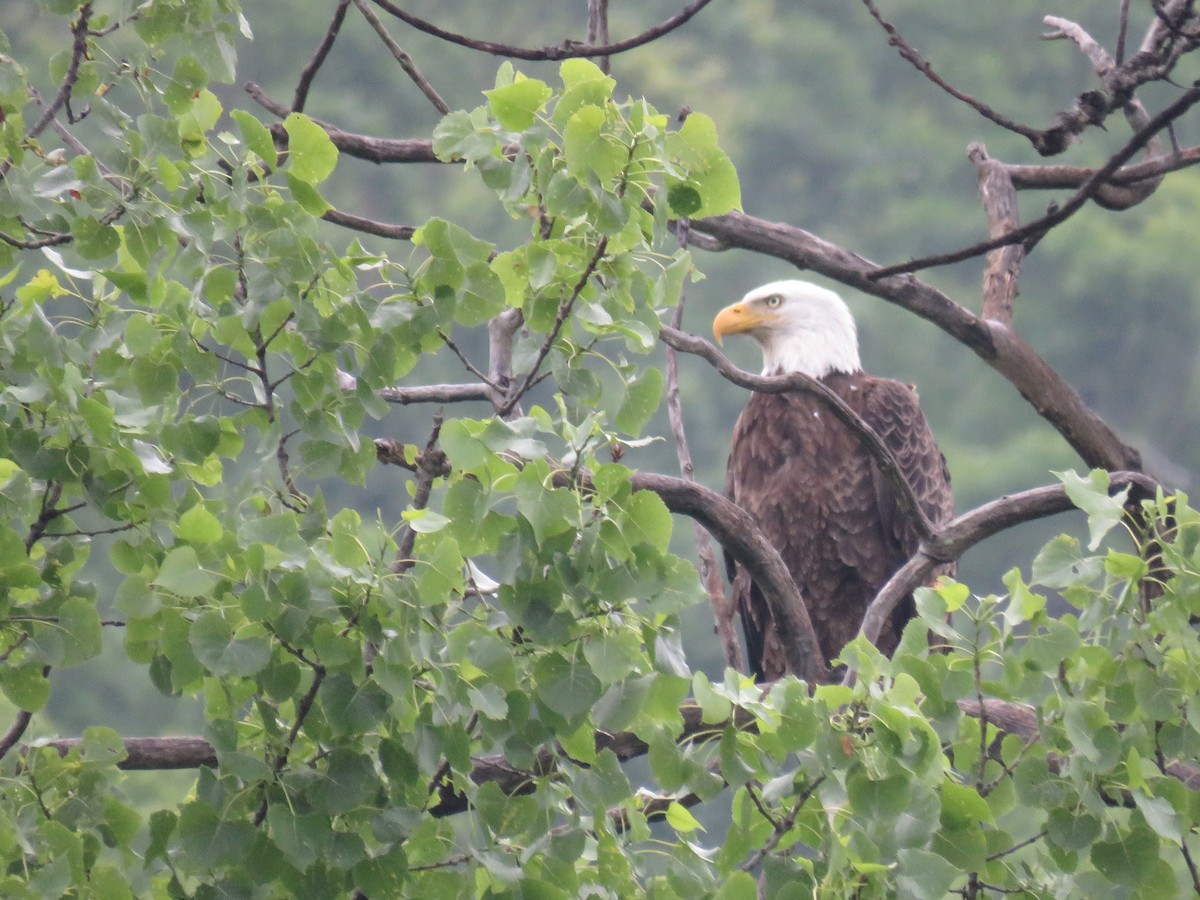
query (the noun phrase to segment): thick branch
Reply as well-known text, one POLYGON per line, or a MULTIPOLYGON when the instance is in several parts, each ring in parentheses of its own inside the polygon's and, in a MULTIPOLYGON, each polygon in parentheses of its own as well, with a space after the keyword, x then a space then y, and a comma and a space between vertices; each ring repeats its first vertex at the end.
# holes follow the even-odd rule
MULTIPOLYGON (((978 189, 988 219, 989 235, 996 236, 1010 231, 1019 226, 1019 213, 1015 188, 1004 165, 990 158, 982 143, 972 143, 968 149, 968 157, 978 170, 978 189)), ((1017 293, 1020 268, 1025 255, 1025 245, 1013 244, 988 252, 984 278, 982 311, 984 318, 1002 322, 1009 327, 1012 323, 1013 303, 1017 293)))
MULTIPOLYGON (((866 611, 859 633, 874 643, 898 603, 925 582, 938 563, 958 560, 971 547, 1008 528, 1075 508, 1062 485, 1049 485, 1002 497, 962 514, 943 526, 931 540, 922 543, 917 552, 881 589, 866 611)), ((1119 471, 1110 473, 1110 492, 1116 492, 1134 484, 1152 496, 1158 484, 1154 480, 1139 472, 1119 471)))
POLYGON ((769 222, 737 212, 691 222, 692 232, 701 231, 720 241, 722 247, 754 250, 818 273, 902 307, 934 324, 966 346, 1010 381, 1033 407, 1058 430, 1089 467, 1117 470, 1142 468, 1139 452, 1122 442, 1107 424, 1086 406, 1075 390, 1025 342, 1001 323, 985 321, 912 274, 876 279, 874 263, 791 225, 769 222))
MULTIPOLYGON (((117 764, 119 769, 130 771, 172 770, 216 766, 218 762, 214 748, 201 737, 175 738, 128 738, 124 740, 126 757, 117 764)), ((554 773, 557 756, 547 749, 541 749, 533 770, 517 768, 498 755, 472 758, 471 779, 477 783, 494 782, 506 796, 531 792, 536 785, 536 778, 554 773)), ((1035 741, 1039 730, 1036 712, 1028 706, 987 697, 981 705, 975 698, 958 700, 959 709, 965 714, 977 718, 986 715, 988 722, 999 730, 1035 741)), ((597 731, 595 741, 597 750, 610 750, 622 762, 647 754, 649 746, 634 733, 597 731)), ((686 702, 679 710, 684 725, 678 741, 693 741, 721 734, 730 722, 705 723, 699 706, 686 702)), ((443 817, 464 811, 470 806, 465 796, 447 787, 440 795, 437 803, 428 810, 433 816, 443 817)), ((1176 762, 1165 767, 1166 773, 1182 782, 1191 790, 1200 790, 1200 768, 1190 763, 1176 762)), ((754 718, 737 708, 732 723, 740 729, 753 728, 754 718)), ((47 743, 64 755, 81 739, 61 739, 47 743)), ((1061 767, 1061 758, 1051 754, 1052 769, 1061 767)))
MULTIPOLYGON (((1096 169, 1079 166, 1054 166, 1006 164, 1006 168, 1017 190, 1034 189, 1076 189, 1095 176, 1096 169)), ((1108 178, 1108 186, 1129 185, 1193 166, 1200 162, 1200 146, 1194 146, 1183 150, 1141 162, 1121 167, 1108 178)))
POLYGON ((324 220, 352 230, 384 238, 400 240, 411 240, 416 230, 415 226, 393 224, 381 222, 334 209, 328 209, 321 215, 324 220))
MULTIPOLYGON (((324 121, 314 119, 327 133, 340 152, 350 156, 378 163, 407 162, 441 162, 433 152, 432 141, 425 139, 388 139, 350 133, 324 121)), ((281 118, 285 117, 293 110, 271 98, 259 85, 251 82, 245 85, 245 92, 264 108, 281 118)), ((275 136, 286 138, 286 133, 280 129, 275 136)))
MULTIPOLYGON (((188 769, 202 767, 216 767, 218 762, 215 750, 209 742, 200 737, 134 737, 124 739, 125 757, 118 762, 118 768, 125 771, 156 771, 188 769)), ((82 743, 77 737, 47 741, 45 745, 53 748, 64 756, 74 747, 82 743)))
POLYGON ((789 671, 812 685, 828 681, 828 671, 803 599, 779 553, 766 539, 749 513, 715 491, 684 479, 648 473, 634 473, 629 481, 635 490, 651 490, 659 496, 671 512, 687 516, 703 525, 749 574, 762 593, 780 633, 780 639, 785 649, 789 671))
POLYGON ((449 403, 489 399, 488 386, 481 383, 465 383, 461 384, 423 385, 409 387, 393 387, 380 389, 377 393, 383 399, 390 403, 405 405, 420 403, 449 403))
MULTIPOLYGON (((963 699, 958 700, 958 706, 964 714, 977 718, 986 715, 987 721, 1003 732, 1021 737, 1028 741, 1037 741, 1039 732, 1038 715, 1033 708, 1025 705, 997 699, 986 699, 982 705, 976 699, 963 699)), ((1165 773, 1179 780, 1192 791, 1200 790, 1200 766, 1189 763, 1177 761, 1165 766, 1165 773)), ((1049 753, 1047 759, 1051 772, 1057 774, 1063 771, 1065 759, 1057 753, 1049 753)), ((1122 790, 1123 805, 1134 806, 1134 801, 1122 790)))

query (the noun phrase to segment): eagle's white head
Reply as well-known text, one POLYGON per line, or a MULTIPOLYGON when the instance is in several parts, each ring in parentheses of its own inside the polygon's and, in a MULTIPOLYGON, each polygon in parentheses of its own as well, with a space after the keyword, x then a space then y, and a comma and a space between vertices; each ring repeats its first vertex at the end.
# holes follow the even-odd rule
POLYGON ((767 284, 750 291, 742 300, 721 310, 713 322, 713 333, 719 344, 726 335, 747 333, 759 343, 764 357, 762 375, 774 375, 800 372, 820 379, 834 373, 854 373, 861 369, 855 323, 846 305, 836 293, 828 289, 800 280, 785 280, 767 284))

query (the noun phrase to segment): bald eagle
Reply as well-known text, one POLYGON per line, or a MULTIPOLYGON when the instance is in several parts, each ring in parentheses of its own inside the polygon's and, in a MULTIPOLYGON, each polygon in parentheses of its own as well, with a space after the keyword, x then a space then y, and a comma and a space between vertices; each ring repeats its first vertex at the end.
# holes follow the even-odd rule
MULTIPOLYGON (((780 553, 804 599, 826 662, 834 659, 857 632, 867 606, 892 574, 917 550, 919 538, 912 522, 900 512, 891 490, 858 438, 834 417, 819 397, 798 390, 784 393, 753 393, 734 430, 727 474, 727 495, 756 519, 765 536, 780 553)), ((865 375, 861 368, 854 319, 835 292, 800 280, 765 284, 719 312, 712 325, 716 339, 743 333, 752 336, 762 349, 764 376, 801 372, 821 381, 858 413, 892 451, 921 508, 935 526, 954 516, 949 474, 912 387, 895 380, 865 375)), ((750 670, 760 680, 772 680, 786 673, 785 655, 775 623, 759 589, 727 557, 737 605, 744 628, 750 670)), ((890 655, 914 609, 911 596, 898 606, 878 640, 879 649, 890 655)))

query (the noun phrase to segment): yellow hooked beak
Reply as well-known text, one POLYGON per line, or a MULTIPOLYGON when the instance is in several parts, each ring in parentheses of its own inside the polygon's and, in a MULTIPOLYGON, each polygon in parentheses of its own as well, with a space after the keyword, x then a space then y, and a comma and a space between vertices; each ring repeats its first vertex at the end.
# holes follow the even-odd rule
POLYGON ((739 302, 723 308, 715 318, 713 324, 713 334, 718 344, 722 344, 725 336, 747 332, 772 322, 778 318, 776 313, 766 310, 756 304, 748 304, 744 302, 739 302))

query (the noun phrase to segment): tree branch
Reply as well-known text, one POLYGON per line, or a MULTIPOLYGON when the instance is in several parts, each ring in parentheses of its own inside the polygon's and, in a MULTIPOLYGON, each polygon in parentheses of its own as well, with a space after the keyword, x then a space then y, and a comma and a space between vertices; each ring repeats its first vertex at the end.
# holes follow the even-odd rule
MULTIPOLYGON (((998 533, 1014 526, 1075 508, 1062 485, 1049 485, 1006 496, 984 504, 957 517, 939 529, 929 541, 923 541, 917 552, 884 585, 866 610, 859 633, 874 643, 897 604, 925 581, 937 565, 959 559, 968 549, 998 533)), ((1141 472, 1118 471, 1110 473, 1110 493, 1135 485, 1152 495, 1159 484, 1141 472)), ((846 679, 852 682, 851 673, 847 673, 846 679)))
POLYGON ((648 473, 634 473, 629 480, 634 490, 651 490, 659 496, 671 512, 687 516, 703 525, 749 574, 761 591, 779 630, 781 642, 787 655, 788 671, 813 685, 828 681, 829 672, 819 647, 806 605, 778 551, 765 539, 752 516, 727 498, 708 488, 680 478, 648 473))
POLYGON ((342 27, 350 0, 338 0, 338 4, 324 35, 313 55, 301 72, 294 94, 291 111, 302 112, 307 100, 307 96, 314 78, 327 57, 342 27))
MULTIPOLYGON (((1019 214, 1016 190, 1005 166, 989 157, 982 143, 972 143, 968 148, 968 157, 977 168, 979 193, 988 219, 989 235, 996 236, 1010 231, 1019 226, 1019 214)), ((982 309, 984 318, 1001 322, 1011 328, 1014 300, 1018 291, 1019 272, 1026 252, 1025 245, 1013 244, 989 251, 983 282, 983 298, 982 309)))
POLYGON ((707 5, 712 0, 694 0, 673 16, 633 37, 613 43, 593 46, 565 40, 561 45, 539 48, 523 48, 472 38, 443 29, 402 9, 390 0, 372 0, 376 5, 420 31, 448 42, 487 54, 531 61, 555 61, 569 58, 610 56, 636 48, 651 42, 683 25, 707 5))
POLYGON ((1200 100, 1200 81, 1196 81, 1171 104, 1154 117, 1080 187, 1078 191, 1061 205, 1041 218, 994 238, 956 251, 920 258, 904 263, 882 267, 871 273, 871 278, 879 279, 967 260, 1002 246, 1041 237, 1048 231, 1072 216, 1107 183, 1108 179, 1162 130, 1167 127, 1200 100))
POLYGON ((986 321, 910 274, 876 279, 877 267, 863 257, 791 225, 770 222, 736 212, 691 222, 691 229, 714 236, 725 249, 736 248, 753 250, 789 262, 803 270, 811 270, 899 306, 938 326, 1003 375, 1044 419, 1050 422, 1089 467, 1113 470, 1141 469, 1140 453, 1122 441, 1103 420, 1085 405, 1079 394, 1022 339, 1002 323, 986 321))
POLYGON ((418 69, 411 58, 390 35, 381 21, 365 0, 353 0, 358 9, 384 43, 393 57, 418 88, 442 115, 447 115, 452 111, 448 105, 418 69))
MULTIPOLYGON (((708 533, 693 519, 693 524, 701 581, 705 588, 714 617, 714 628, 723 649, 726 665, 741 673, 746 671, 741 643, 734 627, 735 605, 727 594, 708 533)), ((681 476, 685 481, 694 481, 694 468, 686 433, 680 399, 677 350, 669 345, 666 351, 666 399, 668 415, 681 476)), ((671 328, 677 330, 681 327, 686 297, 685 288, 681 286, 679 296, 671 317, 671 328)), ((687 220, 680 220, 677 231, 681 248, 687 246, 687 220)))

